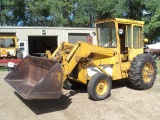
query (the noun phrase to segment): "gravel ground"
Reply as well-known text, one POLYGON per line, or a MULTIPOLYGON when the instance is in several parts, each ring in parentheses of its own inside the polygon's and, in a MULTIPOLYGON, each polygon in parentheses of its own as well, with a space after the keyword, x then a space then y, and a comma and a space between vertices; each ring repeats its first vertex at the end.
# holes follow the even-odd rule
POLYGON ((1 70, 0 75, 0 119, 3 120, 45 120, 49 119, 54 120, 107 120, 159 120, 160 118, 160 74, 158 75, 154 85, 151 89, 144 91, 135 90, 131 88, 129 84, 125 80, 114 82, 110 97, 104 100, 100 101, 91 101, 88 97, 86 86, 83 86, 78 89, 74 91, 64 90, 64 95, 60 99, 56 100, 25 100, 18 95, 16 93, 12 87, 3 80, 7 73, 7 71, 3 72, 1 70))

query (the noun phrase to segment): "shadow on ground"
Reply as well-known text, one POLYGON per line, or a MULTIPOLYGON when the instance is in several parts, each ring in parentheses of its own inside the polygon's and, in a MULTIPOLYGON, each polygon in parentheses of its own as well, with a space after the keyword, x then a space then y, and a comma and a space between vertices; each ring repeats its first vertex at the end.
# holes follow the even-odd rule
MULTIPOLYGON (((87 93, 87 85, 82 85, 82 84, 79 86, 75 88, 77 89, 72 90, 68 90, 68 92, 60 97, 60 99, 51 99, 47 100, 49 99, 43 100, 27 100, 23 99, 20 95, 15 92, 14 93, 21 101, 37 115, 53 112, 63 110, 68 108, 68 107, 72 102, 72 101, 71 97, 75 95, 81 93, 79 94, 83 93, 87 93)), ((127 87, 132 89, 132 88, 129 83, 128 80, 124 79, 123 80, 115 81, 113 81, 112 88, 113 89, 124 87, 127 87)))
POLYGON ((25 105, 29 108, 37 115, 48 113, 62 110, 66 109, 72 102, 70 96, 73 96, 78 93, 74 91, 70 91, 67 95, 63 95, 59 98, 61 99, 54 99, 38 100, 27 100, 23 99, 20 95, 15 92, 14 93, 25 105))
POLYGON ((121 88, 122 87, 126 87, 130 89, 134 89, 131 85, 130 81, 127 79, 119 79, 121 80, 116 80, 112 82, 112 89, 121 88))

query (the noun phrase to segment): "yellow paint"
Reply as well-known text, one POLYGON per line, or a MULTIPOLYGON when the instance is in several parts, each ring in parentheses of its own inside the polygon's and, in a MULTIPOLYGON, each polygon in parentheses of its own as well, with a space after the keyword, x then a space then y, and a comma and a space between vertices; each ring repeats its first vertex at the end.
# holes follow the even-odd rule
MULTIPOLYGON (((108 32, 112 33, 107 35, 109 36, 104 36, 107 38, 100 37, 98 33, 100 30, 104 30, 102 29, 96 28, 97 34, 97 45, 92 45, 85 42, 78 42, 75 44, 73 44, 65 42, 60 45, 52 55, 49 51, 46 51, 46 54, 48 54, 48 58, 59 60, 60 60, 64 75, 63 77, 64 81, 68 78, 87 85, 87 81, 90 80, 91 76, 88 76, 87 69, 87 67, 92 66, 96 67, 98 70, 107 75, 110 76, 108 72, 101 68, 101 66, 111 65, 112 69, 112 80, 117 80, 128 77, 128 72, 130 68, 130 65, 134 57, 135 57, 139 54, 143 53, 143 44, 146 40, 143 38, 142 31, 144 23, 143 21, 129 20, 128 19, 114 18, 115 19, 110 19, 100 20, 95 22, 96 26, 97 26, 104 23, 112 23, 114 24, 114 28, 108 27, 108 32), (103 43, 100 47, 99 45, 100 43, 99 39, 103 39, 104 41, 108 38, 106 37, 114 38, 116 46, 117 47, 109 47, 103 46, 103 43), (123 29, 126 33, 119 34, 119 29, 123 29)), ((97 87, 97 93, 101 94, 103 90, 99 88, 106 87, 108 87, 107 86, 102 80, 97 87)), ((148 71, 148 68, 144 68, 144 70, 148 71)), ((144 72, 145 76, 146 72, 144 72)))
POLYGON ((108 84, 106 80, 100 80, 97 85, 96 88, 96 93, 99 95, 103 95, 107 92, 108 88, 108 84))
POLYGON ((150 82, 152 78, 151 77, 154 73, 153 67, 151 63, 146 63, 143 68, 142 71, 143 78, 144 82, 150 82))
POLYGON ((1 55, 7 55, 7 53, 4 49, 1 51, 1 55))
POLYGON ((18 47, 18 40, 16 36, 0 36, 0 49, 1 53, 0 51, 0 57, 5 57, 3 56, 7 57, 7 53, 10 53, 12 50, 12 56, 16 56, 16 50, 18 47), (1 42, 1 39, 6 39, 4 38, 9 38, 13 39, 14 43, 15 46, 10 46, 4 47, 1 42))

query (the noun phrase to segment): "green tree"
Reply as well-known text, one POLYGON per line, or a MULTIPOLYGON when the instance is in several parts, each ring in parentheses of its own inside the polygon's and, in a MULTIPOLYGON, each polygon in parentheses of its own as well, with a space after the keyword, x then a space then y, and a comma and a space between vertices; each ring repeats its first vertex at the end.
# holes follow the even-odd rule
POLYGON ((157 38, 160 37, 160 31, 159 33, 160 27, 160 21, 159 23, 160 19, 160 7, 159 9, 160 4, 159 0, 149 0, 151 1, 146 1, 145 3, 146 11, 144 15, 143 19, 145 22, 145 30, 144 28, 146 35, 146 37, 149 38, 150 42, 153 42, 151 41, 157 38))
POLYGON ((73 26, 84 27, 92 27, 94 23, 94 22, 97 18, 96 9, 96 2, 97 2, 96 0, 92 0, 92 2, 87 0, 77 0, 74 4, 74 8, 72 14, 73 14, 72 23, 73 26))
POLYGON ((13 19, 11 20, 11 24, 14 25, 16 25, 21 22, 26 20, 25 11, 26 10, 25 7, 26 7, 24 1, 25 0, 16 0, 15 2, 14 0, 14 5, 12 9, 12 13, 13 19))
POLYGON ((146 27, 147 37, 151 39, 152 40, 158 38, 156 37, 160 37, 160 8, 157 8, 156 12, 155 13, 151 19, 151 22, 150 20, 149 24, 146 25, 146 27))
POLYGON ((50 0, 29 0, 27 1, 26 2, 26 18, 24 22, 24 25, 33 26, 47 26, 48 18, 49 14, 50 16, 49 9, 51 7, 50 0))
POLYGON ((3 25, 7 25, 11 26, 10 25, 14 26, 17 25, 20 21, 24 21, 25 19, 25 5, 23 0, 1 0, 0 5, 0 11, 1 9, 0 16, 0 24, 3 25))
POLYGON ((124 8, 125 0, 97 0, 97 5, 96 10, 97 8, 98 19, 112 18, 119 17, 123 17, 124 10, 125 10, 124 8))
POLYGON ((11 1, 7 0, 1 0, 0 5, 1 8, 0 9, 1 10, 0 13, 0 24, 3 25, 11 25, 11 22, 13 18, 12 14, 12 10, 14 5, 14 1, 12 0, 11 1))
POLYGON ((125 18, 133 19, 137 20, 141 20, 143 16, 143 11, 145 8, 145 1, 143 0, 127 0, 124 2, 124 6, 125 10, 124 12, 125 18))
POLYGON ((71 22, 71 16, 74 6, 74 1, 72 0, 51 0, 50 15, 50 20, 52 21, 52 25, 61 27, 65 27, 70 26, 71 22))
POLYGON ((77 0, 76 5, 76 9, 75 7, 73 14, 74 12, 73 26, 88 27, 93 27, 94 21, 107 18, 119 17, 123 17, 124 5, 125 0, 96 0, 92 0, 92 2, 87 0, 77 0))
POLYGON ((145 25, 144 30, 146 34, 146 37, 152 40, 160 36, 159 29, 160 31, 160 7, 159 9, 160 4, 159 0, 94 0, 90 1, 86 0, 0 0, 0 25, 11 26, 17 26, 15 25, 24 26, 45 26, 68 27, 94 27, 94 22, 97 20, 108 18, 114 18, 116 17, 133 19, 145 21, 145 25))

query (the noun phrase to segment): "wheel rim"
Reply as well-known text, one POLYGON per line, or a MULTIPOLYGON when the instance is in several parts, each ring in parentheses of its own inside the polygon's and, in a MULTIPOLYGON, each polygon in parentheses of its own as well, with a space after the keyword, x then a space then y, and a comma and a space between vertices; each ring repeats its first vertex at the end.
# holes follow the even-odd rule
POLYGON ((152 78, 153 74, 153 67, 151 63, 146 63, 143 68, 143 73, 142 71, 143 77, 144 82, 150 82, 152 78))
POLYGON ((103 95, 107 92, 108 88, 108 84, 106 80, 100 80, 97 85, 96 89, 96 93, 99 95, 103 95))

